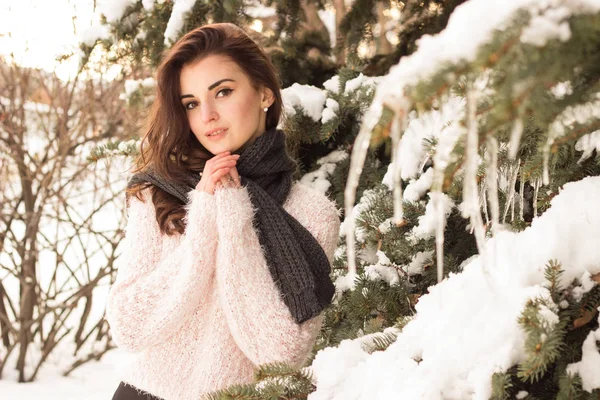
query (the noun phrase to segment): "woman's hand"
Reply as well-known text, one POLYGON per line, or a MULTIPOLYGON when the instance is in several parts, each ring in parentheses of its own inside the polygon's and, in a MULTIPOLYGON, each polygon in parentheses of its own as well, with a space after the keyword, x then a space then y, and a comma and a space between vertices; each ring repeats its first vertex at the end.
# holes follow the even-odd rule
POLYGON ((210 194, 214 194, 215 189, 224 185, 228 185, 225 187, 235 187, 234 185, 239 186, 239 176, 235 168, 239 155, 235 154, 231 156, 230 151, 226 151, 215 156, 206 162, 200 181, 196 186, 196 190, 204 191, 210 194), (234 174, 236 175, 230 175, 231 169, 235 169, 234 174), (237 181, 229 181, 229 179, 234 179, 234 176, 237 181))
POLYGON ((228 188, 238 188, 241 186, 241 182, 239 174, 236 167, 232 166, 226 175, 217 182, 216 187, 217 189, 225 187, 228 188))

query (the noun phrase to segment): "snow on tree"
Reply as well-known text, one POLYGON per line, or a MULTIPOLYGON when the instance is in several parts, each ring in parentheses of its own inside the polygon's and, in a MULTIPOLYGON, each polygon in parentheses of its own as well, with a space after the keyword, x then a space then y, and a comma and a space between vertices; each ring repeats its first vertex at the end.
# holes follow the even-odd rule
MULTIPOLYGON (((288 75, 283 93, 290 150, 300 161, 302 182, 319 189, 336 200, 344 220, 333 266, 337 290, 333 305, 328 309, 312 365, 298 372, 283 365, 259 366, 256 385, 235 386, 214 394, 214 398, 269 398, 280 396, 320 399, 457 398, 531 399, 564 398, 582 399, 598 393, 597 346, 600 297, 596 205, 600 183, 599 147, 600 3, 596 0, 516 0, 508 3, 494 0, 407 2, 396 8, 406 11, 384 25, 381 15, 395 7, 376 9, 376 1, 354 1, 333 36, 352 52, 344 57, 348 63, 335 72, 288 75), (384 57, 358 60, 353 57, 376 30, 380 34, 388 30, 399 36, 394 52, 384 57)), ((128 44, 133 37, 139 42, 146 58, 164 48, 166 25, 175 11, 171 2, 134 2, 111 33, 128 44), (159 29, 120 35, 129 20, 144 22, 160 16, 159 29), (129 11, 140 14, 127 20, 129 11)), ((279 18, 299 5, 295 3, 269 12, 246 9, 249 17, 279 18)), ((277 39, 290 38, 299 21, 279 19, 277 39)), ((178 7, 192 7, 180 32, 185 32, 198 3, 183 2, 178 7)), ((144 95, 143 76, 129 86, 144 95)), ((286 61, 278 64, 285 75, 296 68, 286 61)), ((198 23, 207 15, 226 15, 204 10, 198 23)))
MULTIPOLYGON (((392 140, 392 175, 395 225, 406 225, 401 180, 414 177, 413 171, 407 172, 406 148, 414 148, 409 126, 436 109, 443 109, 456 92, 464 97, 464 110, 456 114, 459 123, 447 125, 436 135, 423 128, 421 138, 431 145, 420 166, 432 163, 431 199, 436 238, 435 255, 441 281, 444 265, 445 225, 448 212, 441 199, 462 194, 457 208, 470 222, 480 256, 466 260, 461 272, 431 288, 416 304, 416 314, 385 352, 356 354, 362 345, 360 338, 317 353, 313 366, 317 391, 309 399, 416 398, 508 398, 521 392, 521 398, 548 398, 552 396, 584 396, 583 391, 597 390, 593 376, 600 374, 599 366, 589 368, 598 350, 589 344, 597 333, 597 310, 600 305, 598 255, 593 245, 600 236, 594 228, 598 217, 594 200, 600 189, 598 178, 588 178, 576 183, 568 183, 599 172, 596 161, 584 166, 566 152, 577 147, 591 154, 596 145, 590 143, 599 123, 597 52, 600 4, 596 1, 517 1, 509 3, 472 0, 457 8, 444 31, 435 36, 421 38, 417 52, 402 59, 380 82, 353 149, 351 170, 345 199, 346 215, 352 216, 353 192, 373 135, 392 140), (525 227, 525 184, 535 190, 533 223, 521 233, 510 232, 525 227), (331 372, 347 354, 354 361, 331 372), (565 91, 556 89, 564 81, 578 88, 565 91), (583 350, 586 357, 574 363, 583 350)), ((352 217, 346 230, 349 275, 355 274, 353 223, 352 217)))

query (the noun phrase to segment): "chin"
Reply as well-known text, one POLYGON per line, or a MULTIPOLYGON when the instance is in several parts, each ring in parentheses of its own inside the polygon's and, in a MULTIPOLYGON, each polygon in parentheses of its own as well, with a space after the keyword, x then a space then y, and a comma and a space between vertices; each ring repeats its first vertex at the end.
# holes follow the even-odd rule
POLYGON ((233 154, 239 150, 239 146, 235 146, 214 144, 211 146, 204 146, 208 151, 214 155, 216 155, 224 152, 229 151, 233 154))

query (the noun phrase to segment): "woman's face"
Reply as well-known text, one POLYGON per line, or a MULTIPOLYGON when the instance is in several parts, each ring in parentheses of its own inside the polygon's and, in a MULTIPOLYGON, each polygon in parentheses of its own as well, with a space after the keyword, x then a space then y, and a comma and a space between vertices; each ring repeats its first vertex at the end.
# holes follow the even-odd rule
POLYGON ((255 89, 249 79, 241 68, 227 56, 217 55, 210 55, 183 67, 180 76, 180 100, 185 109, 191 130, 202 145, 214 155, 226 151, 235 152, 244 148, 265 131, 266 114, 263 109, 270 106, 274 100, 271 90, 267 88, 255 89))

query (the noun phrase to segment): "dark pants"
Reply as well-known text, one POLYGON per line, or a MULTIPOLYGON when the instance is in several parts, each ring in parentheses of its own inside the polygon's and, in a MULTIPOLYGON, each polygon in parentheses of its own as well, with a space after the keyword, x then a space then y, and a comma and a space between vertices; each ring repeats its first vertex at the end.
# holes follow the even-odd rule
POLYGON ((113 396, 112 400, 163 400, 159 398, 152 395, 148 393, 139 394, 138 390, 132 386, 121 382, 113 396))

